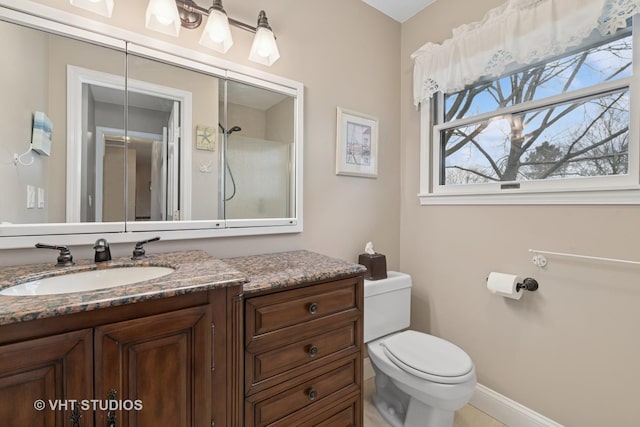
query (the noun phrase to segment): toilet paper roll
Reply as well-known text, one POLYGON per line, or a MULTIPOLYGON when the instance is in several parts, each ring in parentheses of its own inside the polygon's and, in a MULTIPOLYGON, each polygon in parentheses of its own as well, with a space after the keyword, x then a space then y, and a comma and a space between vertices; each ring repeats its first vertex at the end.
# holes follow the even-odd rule
POLYGON ((487 281, 487 289, 494 294, 509 298, 518 300, 522 297, 523 291, 518 291, 517 288, 518 283, 522 283, 521 278, 515 275, 494 272, 490 272, 487 281))

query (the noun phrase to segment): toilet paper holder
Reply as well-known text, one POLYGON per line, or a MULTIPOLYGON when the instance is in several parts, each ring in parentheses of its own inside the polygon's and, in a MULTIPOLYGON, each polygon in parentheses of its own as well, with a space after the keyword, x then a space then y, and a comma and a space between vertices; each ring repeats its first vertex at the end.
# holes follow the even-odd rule
POLYGON ((518 283, 516 286, 516 290, 519 292, 520 290, 535 291, 537 290, 539 286, 537 281, 533 278, 528 277, 522 280, 522 283, 518 283))

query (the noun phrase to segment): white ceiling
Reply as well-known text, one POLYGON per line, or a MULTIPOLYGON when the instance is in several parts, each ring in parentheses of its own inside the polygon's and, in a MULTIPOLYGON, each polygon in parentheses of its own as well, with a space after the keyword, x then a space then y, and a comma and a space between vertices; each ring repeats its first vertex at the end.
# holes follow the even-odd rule
POLYGON ((436 0, 361 0, 399 22, 403 22, 410 18, 435 1, 436 0))

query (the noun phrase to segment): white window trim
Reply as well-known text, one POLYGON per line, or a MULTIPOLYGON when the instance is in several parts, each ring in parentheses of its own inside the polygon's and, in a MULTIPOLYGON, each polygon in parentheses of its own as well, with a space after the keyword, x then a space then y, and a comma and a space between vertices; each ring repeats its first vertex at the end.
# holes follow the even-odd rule
MULTIPOLYGON (((629 86, 630 98, 629 124, 630 140, 636 142, 629 145, 629 174, 622 176, 598 177, 539 181, 518 181, 519 189, 501 189, 502 185, 509 182, 462 185, 458 186, 452 185, 445 186, 439 184, 440 165, 439 161, 439 133, 442 129, 481 119, 485 116, 495 116, 495 112, 474 116, 469 119, 462 119, 442 125, 432 125, 433 117, 431 106, 424 102, 420 106, 420 191, 418 195, 421 205, 526 205, 530 204, 549 205, 605 205, 612 204, 631 205, 640 204, 640 124, 637 119, 640 108, 640 19, 634 19, 633 30, 633 54, 634 72, 633 77, 599 85, 595 91, 593 87, 574 92, 569 96, 561 94, 554 97, 506 108, 501 111, 507 112, 533 108, 540 105, 547 105, 585 94, 590 94, 629 86)), ((439 93, 434 96, 434 101, 443 106, 443 95, 439 93)))

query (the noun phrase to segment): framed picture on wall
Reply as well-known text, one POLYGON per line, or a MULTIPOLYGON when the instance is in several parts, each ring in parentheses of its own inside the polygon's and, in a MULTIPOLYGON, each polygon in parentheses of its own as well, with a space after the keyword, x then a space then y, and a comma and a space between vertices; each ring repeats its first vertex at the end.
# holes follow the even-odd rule
POLYGON ((365 177, 376 178, 378 173, 378 118, 369 115, 348 110, 337 107, 336 166, 336 174, 365 177))

